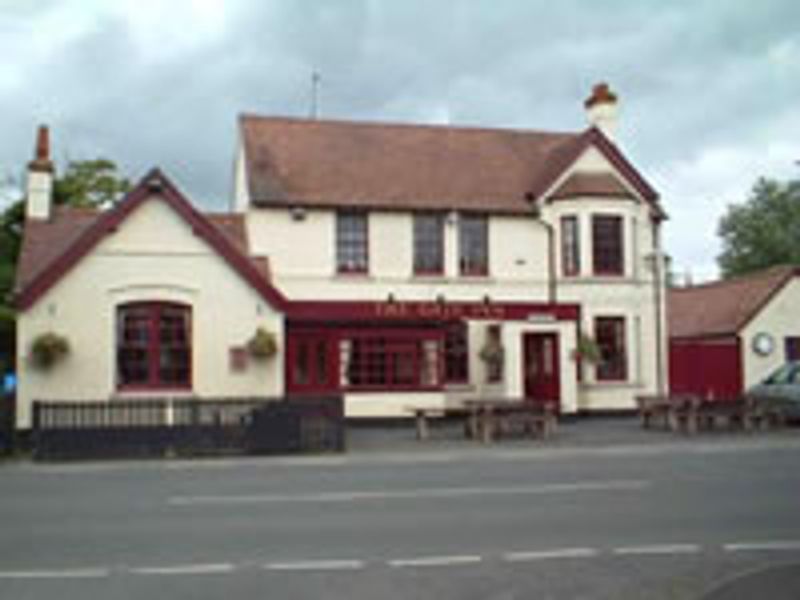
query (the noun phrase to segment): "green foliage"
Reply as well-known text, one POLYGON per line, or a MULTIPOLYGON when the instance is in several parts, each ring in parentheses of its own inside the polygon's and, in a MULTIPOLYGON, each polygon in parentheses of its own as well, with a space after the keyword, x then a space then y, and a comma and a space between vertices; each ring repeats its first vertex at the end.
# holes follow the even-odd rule
POLYGON ((69 205, 81 207, 100 207, 109 206, 115 202, 125 193, 130 190, 131 184, 126 178, 122 178, 117 174, 115 162, 99 158, 93 160, 71 161, 68 165, 64 175, 55 180, 53 189, 54 203, 58 205, 69 205))
POLYGON ((34 340, 31 346, 31 359, 34 367, 41 370, 49 370, 69 353, 70 348, 68 340, 63 336, 52 332, 49 332, 38 335, 34 340))
MULTIPOLYGON (((84 207, 95 207, 108 206, 117 200, 131 188, 129 181, 118 174, 116 165, 111 161, 101 158, 91 160, 69 162, 63 175, 55 178, 53 190, 54 204, 84 207)), ((10 363, 13 359, 15 341, 14 312, 10 305, 25 219, 25 207, 24 198, 8 206, 0 215, 0 360, 10 363)))
POLYGON ((599 346, 595 340, 584 333, 580 333, 576 350, 576 357, 591 363, 599 363, 602 358, 602 353, 599 346))
POLYGON ((275 355, 278 349, 275 335, 263 328, 259 327, 253 336, 247 343, 247 347, 251 355, 255 358, 262 359, 266 359, 275 355))
POLYGON ((747 201, 743 204, 731 205, 719 223, 718 232, 722 239, 723 250, 717 260, 724 278, 739 275, 781 264, 800 265, 800 179, 786 183, 762 178, 755 184, 747 201))

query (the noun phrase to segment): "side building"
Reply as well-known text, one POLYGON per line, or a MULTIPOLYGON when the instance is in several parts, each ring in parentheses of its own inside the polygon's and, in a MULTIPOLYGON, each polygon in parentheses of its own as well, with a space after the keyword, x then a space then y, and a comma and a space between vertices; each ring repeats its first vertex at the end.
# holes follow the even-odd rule
POLYGON ((665 217, 656 193, 614 142, 617 97, 603 84, 586 100, 589 128, 571 133, 242 116, 240 120, 231 213, 211 216, 195 210, 161 172, 152 172, 110 212, 90 213, 49 207, 39 158, 31 164, 28 221, 18 283, 21 428, 29 425, 27 408, 34 399, 98 399, 169 394, 199 396, 344 394, 348 417, 404 416, 409 405, 443 406, 474 397, 526 398, 557 401, 563 413, 633 409, 635 395, 666 390, 667 374, 664 269, 660 230, 665 217), (53 329, 69 340, 73 351, 55 370, 36 371, 29 357, 36 336, 53 329), (246 359, 243 345, 258 327, 274 334, 279 353, 265 366, 246 359))

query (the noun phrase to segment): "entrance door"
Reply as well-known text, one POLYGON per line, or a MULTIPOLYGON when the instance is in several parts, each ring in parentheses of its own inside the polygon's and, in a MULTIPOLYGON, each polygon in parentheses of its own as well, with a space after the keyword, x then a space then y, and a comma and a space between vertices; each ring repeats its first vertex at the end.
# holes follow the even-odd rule
POLYGON ((337 376, 338 363, 334 349, 335 345, 332 337, 317 333, 291 333, 289 339, 286 372, 287 390, 293 393, 314 393, 331 391, 337 387, 338 380, 337 376))
POLYGON ((530 333, 523 336, 523 370, 525 398, 537 402, 550 401, 560 407, 560 380, 559 347, 557 333, 530 333))

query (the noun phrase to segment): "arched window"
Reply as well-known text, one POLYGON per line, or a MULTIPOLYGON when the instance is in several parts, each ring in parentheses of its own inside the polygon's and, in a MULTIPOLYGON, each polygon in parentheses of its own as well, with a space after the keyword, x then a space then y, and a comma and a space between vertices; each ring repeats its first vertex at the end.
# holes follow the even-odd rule
POLYGON ((117 308, 117 387, 123 389, 191 389, 191 307, 179 304, 158 302, 138 302, 121 305, 117 308))

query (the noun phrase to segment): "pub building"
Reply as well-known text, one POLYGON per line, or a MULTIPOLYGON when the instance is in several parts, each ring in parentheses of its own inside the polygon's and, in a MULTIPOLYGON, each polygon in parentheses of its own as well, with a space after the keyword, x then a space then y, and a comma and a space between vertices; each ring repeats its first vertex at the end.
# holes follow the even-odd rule
POLYGON ((324 120, 244 115, 239 118, 232 199, 228 213, 199 212, 166 175, 154 169, 110 211, 91 211, 51 206, 52 167, 45 128, 29 170, 26 227, 16 291, 19 312, 19 428, 29 427, 30 403, 34 398, 202 397, 342 393, 349 418, 407 416, 408 406, 441 407, 484 396, 556 401, 562 414, 632 409, 635 396, 666 389, 663 253, 659 234, 665 217, 657 195, 615 142, 618 99, 606 84, 598 84, 585 102, 588 127, 572 132, 324 120), (31 343, 48 331, 69 339, 70 354, 50 372, 37 371, 27 359, 31 343), (277 352, 266 360, 254 360, 245 349, 256 330, 272 338, 277 352))

